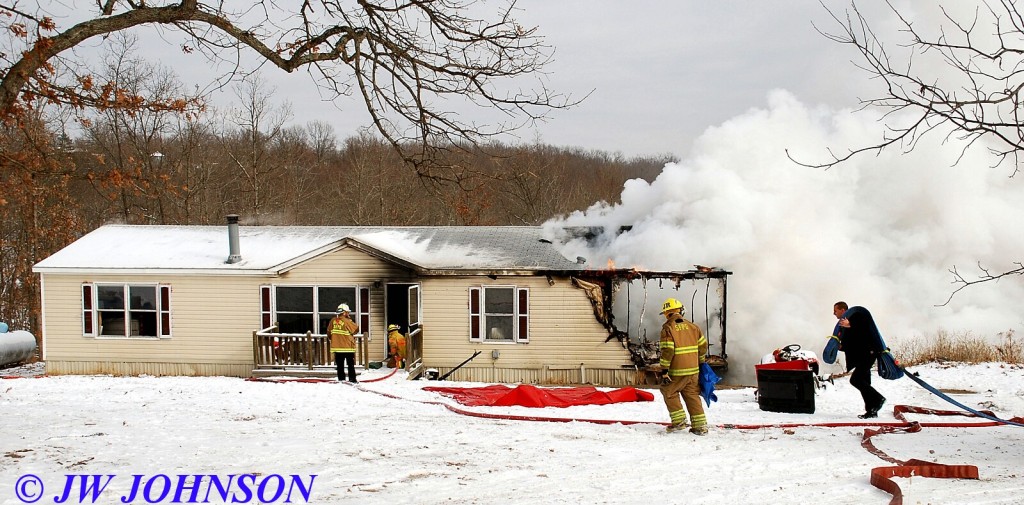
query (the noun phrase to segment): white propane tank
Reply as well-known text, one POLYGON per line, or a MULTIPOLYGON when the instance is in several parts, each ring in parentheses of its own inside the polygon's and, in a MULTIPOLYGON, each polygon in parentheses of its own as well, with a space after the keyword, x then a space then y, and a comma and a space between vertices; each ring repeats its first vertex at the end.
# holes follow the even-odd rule
POLYGON ((5 333, 0 333, 0 366, 16 363, 30 359, 36 350, 36 339, 30 332, 21 330, 16 330, 5 333))

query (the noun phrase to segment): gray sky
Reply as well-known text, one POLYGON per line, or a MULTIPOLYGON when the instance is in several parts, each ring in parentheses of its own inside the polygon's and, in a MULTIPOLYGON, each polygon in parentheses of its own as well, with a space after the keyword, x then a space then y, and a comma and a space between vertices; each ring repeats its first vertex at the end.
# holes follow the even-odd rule
POLYGON ((623 153, 627 155, 669 153, 684 157, 693 138, 710 126, 716 125, 749 109, 764 106, 769 89, 785 88, 806 102, 845 106, 856 103, 849 49, 830 42, 815 31, 812 21, 820 26, 832 21, 819 3, 804 1, 758 2, 728 0, 712 2, 681 1, 677 2, 559 1, 530 0, 524 3, 524 22, 537 24, 557 51, 552 80, 554 87, 584 93, 593 88, 593 94, 577 108, 561 112, 539 131, 544 141, 623 153))
MULTIPOLYGON (((532 129, 520 130, 514 142, 540 141, 554 145, 579 147, 633 156, 669 154, 685 158, 695 137, 708 128, 755 107, 765 107, 768 91, 779 88, 788 90, 806 103, 853 108, 861 95, 856 89, 868 84, 867 76, 853 67, 851 49, 827 40, 812 26, 833 27, 834 23, 820 3, 798 0, 763 2, 728 0, 709 2, 686 1, 546 0, 522 0, 518 18, 525 26, 537 26, 546 43, 555 48, 554 60, 547 69, 551 89, 580 98, 591 93, 583 103, 569 110, 553 111, 551 120, 532 129)), ((268 66, 262 74, 276 89, 276 98, 290 101, 298 125, 317 118, 334 125, 340 138, 354 134, 356 128, 368 124, 368 116, 358 103, 341 100, 334 106, 323 103, 309 75, 302 71, 289 75, 268 66)), ((214 93, 214 103, 226 104, 235 98, 230 88, 214 93)), ((187 65, 174 67, 187 82, 197 58, 192 56, 187 65)), ((177 54, 166 54, 169 65, 183 57, 177 54)), ((163 45, 162 52, 178 53, 174 45, 163 45)))

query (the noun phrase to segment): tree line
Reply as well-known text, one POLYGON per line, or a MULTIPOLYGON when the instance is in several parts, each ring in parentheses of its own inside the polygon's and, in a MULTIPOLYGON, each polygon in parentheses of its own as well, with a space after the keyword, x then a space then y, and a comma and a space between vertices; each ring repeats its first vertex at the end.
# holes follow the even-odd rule
MULTIPOLYGON (((14 328, 38 328, 39 286, 31 266, 84 234, 104 224, 197 225, 224 224, 226 214, 238 214, 245 225, 537 225, 553 217, 586 208, 598 201, 616 201, 626 179, 654 179, 670 156, 628 157, 617 154, 540 143, 512 145, 499 142, 442 145, 435 163, 445 168, 446 178, 429 177, 417 172, 385 138, 364 131, 342 138, 329 123, 317 121, 294 125, 288 106, 272 100, 272 90, 256 78, 235 85, 235 103, 226 109, 172 109, 116 108, 80 111, 39 99, 25 114, 7 117, 0 145, 0 317, 14 328)), ((118 67, 117 81, 137 94, 175 96, 181 91, 173 75, 157 71, 140 60, 118 67)))

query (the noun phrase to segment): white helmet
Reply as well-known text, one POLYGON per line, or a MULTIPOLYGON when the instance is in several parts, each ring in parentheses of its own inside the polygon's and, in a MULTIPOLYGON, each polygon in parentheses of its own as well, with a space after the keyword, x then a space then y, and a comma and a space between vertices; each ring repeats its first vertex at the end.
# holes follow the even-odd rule
POLYGON ((340 314, 342 313, 346 313, 350 312, 350 310, 349 306, 345 303, 341 303, 337 308, 336 313, 340 314))

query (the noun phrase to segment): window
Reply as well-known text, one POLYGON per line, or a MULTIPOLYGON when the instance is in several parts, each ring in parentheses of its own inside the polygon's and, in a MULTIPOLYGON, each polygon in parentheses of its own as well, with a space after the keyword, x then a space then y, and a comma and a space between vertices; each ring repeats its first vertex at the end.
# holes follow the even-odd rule
POLYGON ((145 284, 83 284, 82 291, 83 334, 87 336, 116 337, 171 337, 170 300, 170 287, 165 285, 145 284))
POLYGON ((284 333, 304 334, 308 331, 317 334, 326 334, 328 322, 334 317, 337 307, 342 303, 348 304, 352 312, 353 320, 359 325, 361 330, 369 327, 369 289, 352 287, 310 286, 262 286, 260 292, 261 314, 261 323, 263 328, 269 327, 274 316, 279 325, 279 332, 284 333))
POLYGON ((470 288, 470 340, 485 342, 508 342, 527 343, 529 339, 529 302, 528 289, 511 286, 483 286, 470 288))

